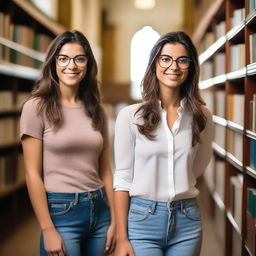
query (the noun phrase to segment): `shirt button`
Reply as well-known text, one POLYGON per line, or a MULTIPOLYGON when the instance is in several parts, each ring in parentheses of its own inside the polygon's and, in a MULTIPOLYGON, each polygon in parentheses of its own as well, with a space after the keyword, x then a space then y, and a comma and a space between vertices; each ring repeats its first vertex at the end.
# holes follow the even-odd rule
POLYGON ((148 210, 149 213, 152 213, 152 209, 150 207, 148 210))

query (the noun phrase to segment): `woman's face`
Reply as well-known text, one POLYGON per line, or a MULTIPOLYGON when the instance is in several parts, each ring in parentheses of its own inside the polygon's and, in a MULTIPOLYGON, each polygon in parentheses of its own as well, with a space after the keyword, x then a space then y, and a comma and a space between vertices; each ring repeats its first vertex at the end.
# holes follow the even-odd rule
POLYGON ((163 47, 156 63, 156 76, 159 81, 160 89, 164 87, 176 89, 187 79, 188 75, 188 68, 190 64, 191 60, 187 51, 183 45, 179 43, 172 44, 167 42, 163 47))
POLYGON ((56 72, 59 79, 59 82, 60 88, 64 86, 67 87, 76 87, 78 88, 81 81, 85 76, 86 75, 87 65, 87 58, 85 54, 86 54, 83 48, 80 44, 76 43, 65 43, 61 48, 57 56, 56 57, 56 72))

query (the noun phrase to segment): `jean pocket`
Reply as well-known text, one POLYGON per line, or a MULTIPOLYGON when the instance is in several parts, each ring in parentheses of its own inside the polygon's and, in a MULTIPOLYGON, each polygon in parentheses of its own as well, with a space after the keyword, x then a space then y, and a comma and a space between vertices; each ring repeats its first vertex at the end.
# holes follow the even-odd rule
POLYGON ((65 214, 69 212, 72 206, 72 202, 65 203, 61 202, 49 202, 49 211, 51 216, 56 216, 65 214))
POLYGON ((131 221, 137 222, 146 220, 149 216, 151 213, 150 208, 135 206, 136 207, 132 206, 131 205, 128 216, 128 220, 131 221))
POLYGON ((189 206, 191 207, 184 208, 183 211, 182 211, 185 216, 189 219, 195 221, 200 221, 201 219, 201 215, 199 210, 197 206, 189 206))

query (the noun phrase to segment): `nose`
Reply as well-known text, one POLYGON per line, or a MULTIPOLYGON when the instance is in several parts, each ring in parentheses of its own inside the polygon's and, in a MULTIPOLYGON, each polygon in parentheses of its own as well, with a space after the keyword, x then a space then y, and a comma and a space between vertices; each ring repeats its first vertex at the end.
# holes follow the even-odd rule
POLYGON ((72 69, 77 67, 73 58, 71 59, 70 60, 70 61, 67 67, 72 69))
POLYGON ((173 60, 173 61, 170 67, 168 68, 175 69, 173 70, 178 69, 179 69, 179 68, 178 64, 176 60, 173 60))

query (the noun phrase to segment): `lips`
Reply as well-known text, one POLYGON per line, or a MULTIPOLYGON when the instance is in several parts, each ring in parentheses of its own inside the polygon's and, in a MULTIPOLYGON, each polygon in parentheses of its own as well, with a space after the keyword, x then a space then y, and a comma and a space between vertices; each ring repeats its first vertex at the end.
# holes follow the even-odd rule
POLYGON ((63 73, 67 76, 70 77, 74 77, 80 74, 78 73, 63 73))
POLYGON ((182 75, 180 74, 166 73, 164 75, 169 78, 172 79, 176 79, 180 77, 182 75))

